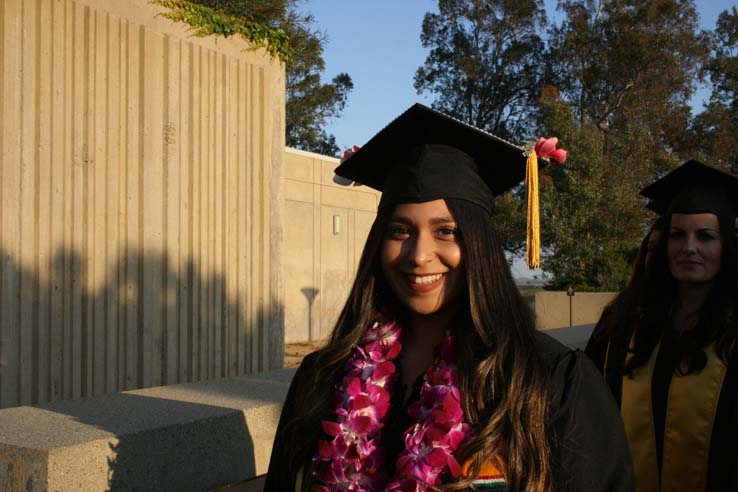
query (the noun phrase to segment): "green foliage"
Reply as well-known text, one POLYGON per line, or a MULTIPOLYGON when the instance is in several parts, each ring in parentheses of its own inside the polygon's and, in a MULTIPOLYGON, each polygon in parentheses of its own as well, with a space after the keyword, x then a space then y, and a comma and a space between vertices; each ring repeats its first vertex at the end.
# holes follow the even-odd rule
MULTIPOLYGON (((549 59, 553 61, 554 81, 562 96, 568 101, 580 122, 591 121, 605 132, 630 119, 637 119, 645 132, 649 131, 657 136, 663 130, 671 130, 665 137, 669 138, 675 129, 671 122, 675 110, 682 111, 686 109, 701 67, 707 56, 706 35, 698 30, 698 19, 693 0, 616 0, 605 2, 590 0, 564 0, 558 3, 567 16, 562 25, 552 30, 549 59)), ((679 127, 687 118, 677 118, 679 127)))
POLYGON ((619 290, 628 278, 628 262, 642 234, 639 224, 643 223, 646 214, 638 197, 638 187, 626 174, 631 170, 626 167, 614 166, 602 160, 603 142, 600 130, 592 124, 580 126, 567 103, 559 99, 542 101, 544 117, 549 123, 550 131, 555 133, 567 143, 569 156, 564 166, 554 165, 549 169, 549 180, 542 188, 542 206, 543 242, 548 246, 544 251, 544 269, 553 276, 551 287, 561 289, 572 285, 579 291, 619 290))
POLYGON ((173 21, 186 23, 192 26, 194 35, 198 37, 206 37, 212 35, 227 37, 238 35, 251 46, 255 48, 265 47, 271 56, 276 56, 284 61, 289 59, 291 54, 288 37, 284 30, 266 25, 253 20, 250 16, 239 16, 229 15, 210 7, 186 0, 152 0, 152 3, 170 9, 160 15, 173 21))
POLYGON ((738 174, 738 148, 736 144, 736 135, 738 135, 738 9, 733 8, 720 13, 712 39, 713 47, 710 59, 706 66, 706 71, 710 78, 712 86, 712 92, 709 103, 703 112, 697 115, 692 121, 687 140, 681 148, 682 152, 691 154, 692 156, 738 174))
POLYGON ((415 88, 419 93, 429 92, 438 96, 432 107, 503 137, 518 137, 531 129, 529 114, 535 106, 541 83, 538 71, 544 66, 544 45, 539 35, 546 23, 542 0, 515 1, 438 0, 438 13, 427 13, 423 22, 421 40, 424 47, 430 49, 430 53, 415 75, 415 88))
POLYGON ((719 16, 714 34, 714 50, 707 67, 713 86, 711 101, 722 104, 734 111, 738 111, 738 9, 734 6, 730 11, 725 10, 719 16))
MULTIPOLYGON (((333 136, 326 133, 324 129, 329 119, 339 116, 346 103, 353 86, 350 76, 344 73, 339 74, 329 83, 321 83, 321 74, 326 67, 322 56, 325 39, 324 34, 313 29, 314 21, 312 15, 298 12, 296 0, 155 0, 157 4, 173 9, 166 16, 171 19, 188 23, 193 26, 197 35, 221 34, 230 33, 245 26, 259 26, 267 32, 281 33, 275 47, 279 48, 278 53, 286 63, 286 145, 327 155, 336 155, 339 151, 333 136), (280 45, 282 36, 286 42, 280 45)), ((257 38, 254 45, 271 47, 272 39, 257 38)), ((236 33, 244 35, 239 29, 236 33)))
POLYGON ((563 0, 558 3, 567 17, 561 25, 551 30, 548 76, 551 85, 541 93, 540 123, 545 134, 559 136, 570 155, 566 164, 551 171, 552 185, 543 189, 544 269, 553 275, 553 287, 573 286, 578 290, 620 290, 630 275, 630 265, 643 234, 655 217, 646 210, 638 191, 659 175, 677 165, 681 157, 673 152, 684 142, 689 120, 688 101, 708 53, 707 38, 699 29, 693 0, 616 0, 605 2, 590 0, 563 0))
POLYGON ((322 47, 317 45, 319 40, 315 37, 309 37, 306 32, 301 34, 307 38, 298 45, 298 55, 288 67, 286 82, 287 98, 286 102, 287 124, 287 145, 316 153, 335 156, 340 152, 333 136, 326 134, 324 127, 329 119, 339 116, 343 110, 353 87, 353 82, 348 74, 342 73, 336 76, 327 84, 321 83, 320 74, 324 68, 324 62, 322 58, 322 47))

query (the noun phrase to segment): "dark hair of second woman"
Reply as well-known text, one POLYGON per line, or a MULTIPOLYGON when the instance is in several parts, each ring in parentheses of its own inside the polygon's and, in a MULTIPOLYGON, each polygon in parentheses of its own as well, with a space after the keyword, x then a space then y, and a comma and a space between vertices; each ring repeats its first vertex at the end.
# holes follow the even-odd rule
MULTIPOLYGON (((531 311, 515 286, 504 256, 495 236, 490 218, 482 208, 461 200, 445 199, 457 224, 467 282, 465 297, 459 301, 469 307, 460 311, 456 324, 456 347, 459 357, 459 374, 463 408, 467 419, 475 427, 475 437, 466 442, 455 456, 461 464, 471 459, 471 477, 477 476, 483 462, 495 460, 498 455, 505 459, 501 464, 510 491, 546 492, 553 490, 554 479, 546 424, 548 415, 549 399, 543 362, 536 347, 534 320, 531 311)), ((306 374, 305 383, 296 387, 296 407, 300 409, 294 420, 286 423, 285 434, 291 440, 288 444, 290 467, 295 470, 309 461, 321 434, 321 421, 328 418, 335 386, 342 374, 345 362, 364 336, 378 309, 386 309, 402 318, 401 311, 384 281, 379 263, 380 251, 392 210, 381 210, 370 231, 350 294, 326 346, 319 351, 311 373, 306 374)), ((468 487, 470 481, 440 487, 447 490, 468 487)))
POLYGON ((596 344, 607 343, 614 338, 626 336, 629 340, 640 317, 640 304, 644 294, 646 281, 646 272, 650 268, 647 264, 653 254, 654 247, 664 241, 663 234, 664 225, 662 219, 658 219, 642 240, 638 249, 633 265, 630 278, 626 287, 616 295, 614 299, 607 304, 600 319, 603 326, 596 329, 592 336, 592 341, 596 344))
POLYGON ((638 306, 644 289, 646 266, 646 259, 648 252, 650 237, 654 230, 651 230, 643 239, 637 253, 628 285, 605 307, 602 317, 603 328, 592 335, 597 340, 608 340, 623 333, 628 333, 638 321, 639 313, 638 306))
MULTIPOLYGON (((727 364, 734 342, 738 336, 738 320, 735 315, 738 308, 738 241, 734 224, 730 224, 718 216, 722 241, 722 253, 721 266, 713 286, 700 311, 698 324, 694 329, 681 335, 679 343, 684 363, 678 369, 682 375, 702 370, 708 360, 704 350, 711 342, 716 342, 716 352, 727 364)), ((634 337, 633 357, 623 370, 629 375, 636 369, 646 364, 654 348, 671 323, 671 314, 678 296, 677 283, 669 270, 667 254, 669 231, 667 226, 663 239, 654 252, 651 267, 646 275, 644 292, 640 309, 643 315, 634 337)))

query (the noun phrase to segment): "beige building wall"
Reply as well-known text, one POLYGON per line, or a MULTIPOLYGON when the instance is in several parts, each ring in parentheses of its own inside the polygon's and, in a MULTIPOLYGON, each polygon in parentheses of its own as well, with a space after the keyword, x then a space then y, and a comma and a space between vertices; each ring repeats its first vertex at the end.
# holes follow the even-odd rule
POLYGON ((263 51, 248 51, 241 40, 191 38, 186 28, 156 15, 161 10, 145 0, 3 0, 0 4, 0 374, 0 407, 102 394, 121 390, 236 375, 281 367, 283 346, 280 180, 284 145, 284 69, 263 51))
POLYGON ((341 186, 333 183, 334 169, 340 164, 338 159, 288 148, 285 152, 283 179, 284 207, 285 327, 285 340, 291 342, 322 339, 329 334, 347 298, 365 241, 375 217, 380 193, 365 186, 341 186), (334 220, 338 226, 335 231, 334 220))
POLYGON ((534 308, 537 320, 538 329, 548 329, 566 327, 570 326, 570 305, 572 326, 596 323, 599 319, 604 308, 617 294, 613 292, 578 292, 570 299, 564 291, 544 291, 535 293, 534 308))

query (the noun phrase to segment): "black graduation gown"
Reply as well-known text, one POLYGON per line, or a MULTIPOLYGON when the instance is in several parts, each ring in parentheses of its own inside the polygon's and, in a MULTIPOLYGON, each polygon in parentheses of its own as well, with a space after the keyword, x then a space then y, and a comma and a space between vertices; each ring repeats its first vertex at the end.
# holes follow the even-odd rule
MULTIPOLYGON (((711 435, 708 463, 706 492, 734 492, 738 490, 738 351, 734 351, 729 361, 721 389, 711 435)), ((632 333, 620 333, 610 339, 602 333, 603 319, 608 315, 606 311, 594 330, 586 349, 599 371, 604 374, 606 381, 619 405, 622 399, 622 386, 623 370, 632 333), (605 369, 606 358, 609 365, 605 369)), ((678 359, 674 356, 675 342, 675 335, 664 336, 661 342, 653 371, 651 391, 658 461, 660 468, 665 428, 665 417, 670 383, 674 376, 678 359)), ((697 401, 702 398, 696 393, 693 398, 697 401)))
MULTIPOLYGON (((557 492, 630 492, 634 490, 632 464, 621 420, 611 394, 588 358, 580 351, 572 351, 545 334, 538 333, 537 337, 541 353, 549 371, 552 400, 550 427, 552 431, 550 437, 557 492)), ((294 399, 295 389, 316 359, 309 355, 303 361, 294 378, 286 399, 275 439, 264 492, 292 492, 294 488, 293 481, 297 471, 288 468, 286 456, 286 441, 282 429, 285 423, 296 411, 294 399)))

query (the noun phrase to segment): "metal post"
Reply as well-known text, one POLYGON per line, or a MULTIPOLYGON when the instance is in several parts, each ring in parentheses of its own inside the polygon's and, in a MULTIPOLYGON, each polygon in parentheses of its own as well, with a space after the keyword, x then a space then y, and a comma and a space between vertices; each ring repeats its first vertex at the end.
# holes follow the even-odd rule
POLYGON ((314 288, 310 287, 306 287, 301 289, 301 291, 306 298, 308 302, 308 341, 314 341, 313 324, 313 318, 312 320, 313 312, 313 303, 319 292, 319 289, 314 288))

